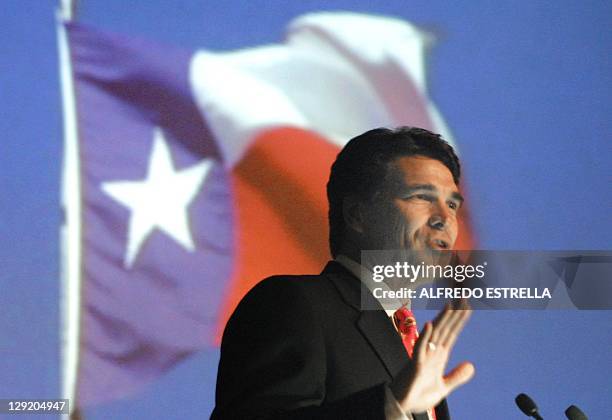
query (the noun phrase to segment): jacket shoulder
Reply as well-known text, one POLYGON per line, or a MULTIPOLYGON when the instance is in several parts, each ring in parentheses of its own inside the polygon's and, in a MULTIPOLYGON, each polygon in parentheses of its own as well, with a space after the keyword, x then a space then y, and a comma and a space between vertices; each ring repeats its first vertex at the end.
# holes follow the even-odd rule
POLYGON ((245 312, 249 312, 256 311, 262 313, 276 312, 280 316, 284 310, 293 312, 303 310, 310 306, 318 301, 320 296, 325 294, 330 288, 329 279, 321 275, 276 275, 264 279, 255 285, 240 301, 230 319, 240 315, 245 312))

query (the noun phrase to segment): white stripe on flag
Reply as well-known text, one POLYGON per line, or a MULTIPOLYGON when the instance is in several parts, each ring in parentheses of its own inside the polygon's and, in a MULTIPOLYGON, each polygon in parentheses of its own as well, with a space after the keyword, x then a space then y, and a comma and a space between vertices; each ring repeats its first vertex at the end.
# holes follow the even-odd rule
POLYGON ((403 87, 414 86, 420 95, 435 126, 448 139, 450 134, 434 106, 427 97, 425 86, 425 46, 428 36, 409 23, 393 18, 340 12, 336 13, 311 13, 290 22, 286 43, 223 53, 201 51, 193 56, 190 76, 196 102, 214 134, 221 149, 226 167, 231 168, 238 162, 259 132, 273 127, 288 126, 313 130, 327 139, 341 146, 350 138, 372 128, 383 126, 390 127, 409 124, 406 104, 414 100, 414 94, 403 87))

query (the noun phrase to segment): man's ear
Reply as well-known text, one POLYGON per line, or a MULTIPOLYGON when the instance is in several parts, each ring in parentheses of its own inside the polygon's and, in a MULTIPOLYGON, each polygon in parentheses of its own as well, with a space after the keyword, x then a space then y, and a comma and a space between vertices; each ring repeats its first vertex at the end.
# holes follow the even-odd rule
POLYGON ((355 196, 349 196, 344 198, 342 207, 344 222, 346 226, 359 233, 363 233, 364 220, 363 213, 363 207, 361 201, 355 196))

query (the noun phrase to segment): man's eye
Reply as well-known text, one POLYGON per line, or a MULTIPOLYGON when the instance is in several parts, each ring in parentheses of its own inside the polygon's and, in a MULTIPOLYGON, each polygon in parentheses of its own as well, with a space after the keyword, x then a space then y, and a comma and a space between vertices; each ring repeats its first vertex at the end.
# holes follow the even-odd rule
POLYGON ((456 202, 449 202, 448 204, 449 208, 451 208, 453 210, 457 210, 459 206, 458 205, 456 202))

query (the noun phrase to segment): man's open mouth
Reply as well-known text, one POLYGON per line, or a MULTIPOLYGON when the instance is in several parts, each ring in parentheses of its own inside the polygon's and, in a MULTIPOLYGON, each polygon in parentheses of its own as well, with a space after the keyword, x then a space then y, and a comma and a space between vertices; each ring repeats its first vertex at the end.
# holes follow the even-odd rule
POLYGON ((446 250, 449 249, 449 243, 441 239, 432 239, 431 238, 430 243, 431 248, 436 249, 446 250))

